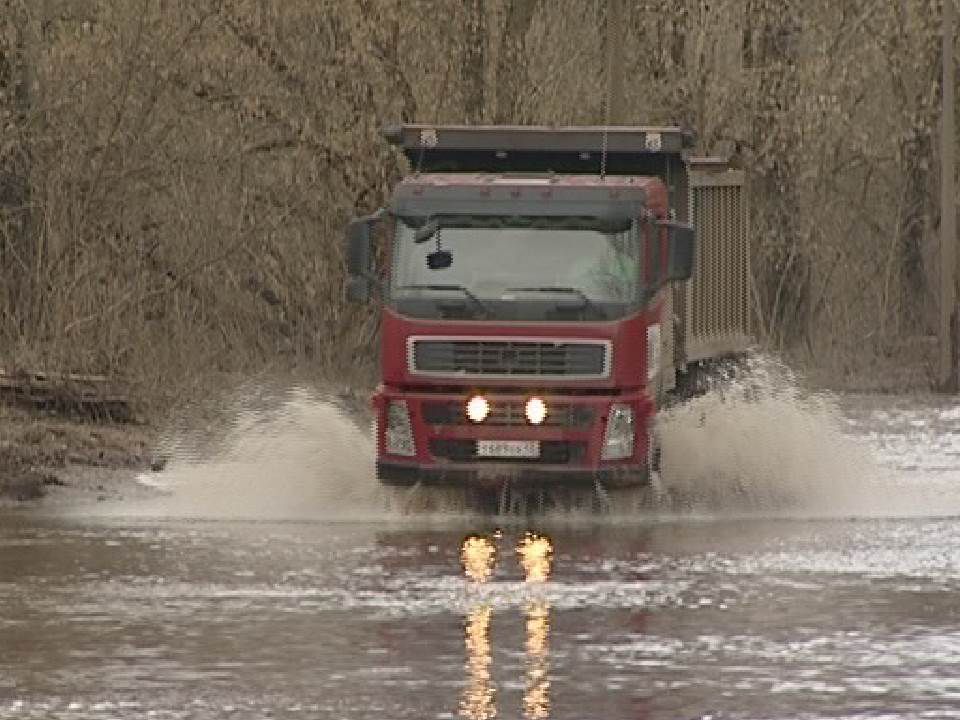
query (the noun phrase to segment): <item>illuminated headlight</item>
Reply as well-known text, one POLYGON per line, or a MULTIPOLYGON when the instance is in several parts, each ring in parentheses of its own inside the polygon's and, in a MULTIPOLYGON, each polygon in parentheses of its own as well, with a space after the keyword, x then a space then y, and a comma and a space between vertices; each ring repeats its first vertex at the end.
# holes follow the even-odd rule
POLYGON ((482 422, 489 416, 490 410, 490 403, 482 396, 478 395, 470 398, 466 406, 466 414, 469 420, 476 423, 482 422))
POLYGON ((386 452, 393 455, 410 456, 415 455, 415 446, 409 410, 406 402, 401 400, 389 401, 387 412, 387 421, 385 433, 385 440, 386 452))
POLYGON ((602 460, 615 460, 628 458, 632 456, 634 451, 634 415, 633 410, 630 406, 622 404, 615 404, 611 406, 607 422, 601 456, 602 460))
POLYGON ((526 402, 525 409, 525 414, 528 421, 534 425, 539 425, 543 423, 546 418, 548 413, 546 404, 540 397, 532 397, 526 402))

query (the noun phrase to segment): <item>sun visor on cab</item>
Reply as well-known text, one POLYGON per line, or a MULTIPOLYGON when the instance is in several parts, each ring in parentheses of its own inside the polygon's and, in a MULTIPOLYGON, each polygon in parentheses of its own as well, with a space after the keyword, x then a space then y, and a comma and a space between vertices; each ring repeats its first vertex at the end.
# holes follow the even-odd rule
POLYGON ((462 184, 441 183, 431 184, 429 177, 411 179, 398 187, 391 202, 391 212, 402 217, 423 217, 447 215, 554 216, 594 217, 612 222, 627 222, 641 216, 646 202, 646 194, 641 187, 566 185, 555 184, 550 178, 543 178, 541 182, 533 182, 533 178, 510 180, 503 178, 487 183, 466 182, 462 184))

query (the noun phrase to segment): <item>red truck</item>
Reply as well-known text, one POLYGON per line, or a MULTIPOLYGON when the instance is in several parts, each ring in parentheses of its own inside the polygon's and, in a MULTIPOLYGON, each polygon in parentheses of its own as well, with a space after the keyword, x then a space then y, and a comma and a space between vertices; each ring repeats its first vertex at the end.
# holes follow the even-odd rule
POLYGON ((616 489, 645 487, 660 467, 655 418, 663 400, 705 362, 745 351, 749 340, 749 259, 743 174, 718 160, 690 157, 693 135, 677 127, 553 127, 404 125, 386 129, 384 137, 404 152, 410 170, 397 184, 388 208, 350 222, 347 233, 348 296, 355 301, 382 300, 381 345, 382 382, 373 399, 378 424, 376 474, 382 485, 461 490, 471 505, 506 510, 531 501, 566 504, 573 498, 608 499, 616 489), (374 227, 380 225, 386 240, 383 247, 374 247, 374 227))

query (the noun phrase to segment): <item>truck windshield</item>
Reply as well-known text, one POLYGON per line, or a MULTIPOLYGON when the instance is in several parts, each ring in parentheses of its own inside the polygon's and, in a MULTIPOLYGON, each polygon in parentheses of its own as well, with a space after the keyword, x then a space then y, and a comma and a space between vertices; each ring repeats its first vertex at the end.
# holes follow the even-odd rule
POLYGON ((628 313, 642 301, 640 232, 635 223, 624 231, 614 231, 592 218, 549 217, 445 216, 413 221, 398 217, 391 277, 391 300, 400 312, 418 317, 458 317, 471 319, 566 320, 615 319, 628 313), (451 255, 449 266, 435 269, 428 266, 428 256, 439 248, 451 255))

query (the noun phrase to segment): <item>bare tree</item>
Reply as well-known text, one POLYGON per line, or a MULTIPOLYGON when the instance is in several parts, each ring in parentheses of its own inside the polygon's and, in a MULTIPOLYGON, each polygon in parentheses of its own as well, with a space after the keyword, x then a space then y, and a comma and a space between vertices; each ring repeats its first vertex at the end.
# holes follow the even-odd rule
MULTIPOLYGON (((69 370, 119 373, 154 389, 213 369, 227 372, 301 363, 334 368, 372 353, 377 313, 344 303, 340 235, 347 217, 381 206, 401 168, 400 158, 379 136, 384 124, 400 121, 594 123, 605 121, 607 3, 602 0, 468 0, 462 4, 438 0, 209 0, 187 3, 0 0, 0 364, 28 363, 69 370)), ((631 123, 685 123, 697 129, 699 153, 731 153, 750 178, 757 318, 765 340, 777 348, 804 348, 818 358, 895 354, 922 345, 936 265, 936 152, 931 133, 939 118, 938 0, 687 0, 668 4, 647 0, 624 3, 616 56, 623 81, 615 119, 631 123)))

